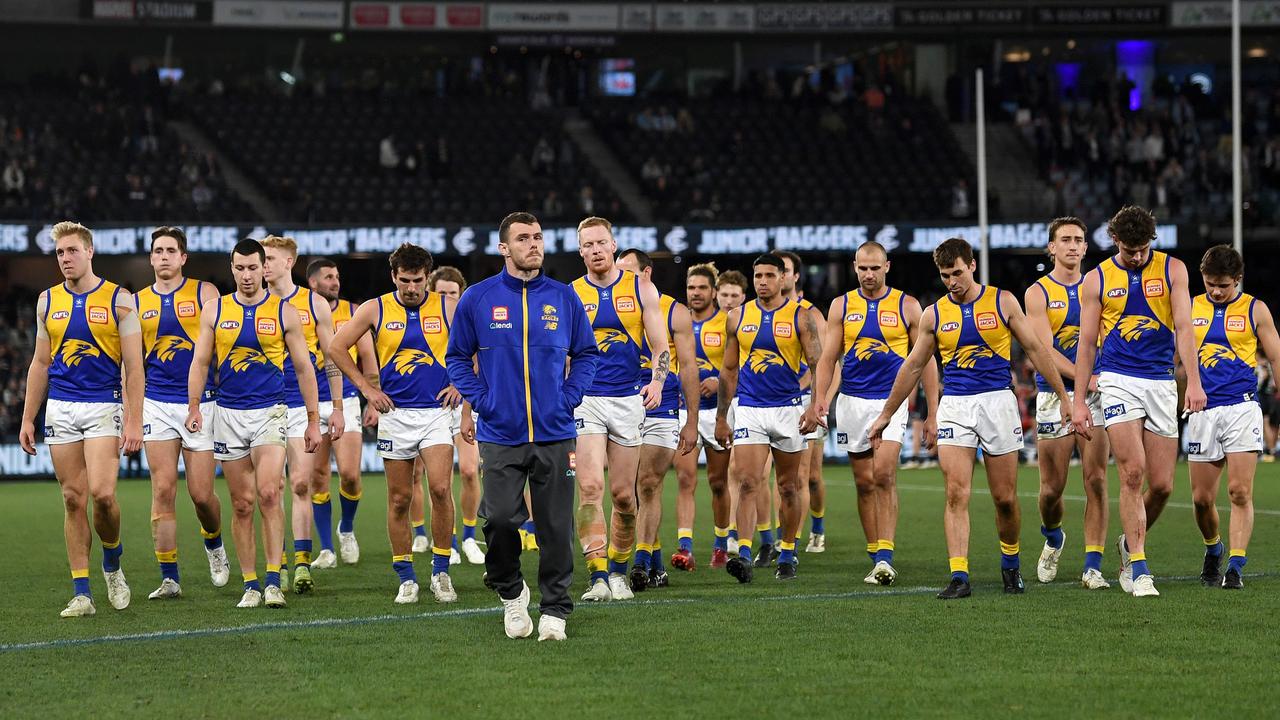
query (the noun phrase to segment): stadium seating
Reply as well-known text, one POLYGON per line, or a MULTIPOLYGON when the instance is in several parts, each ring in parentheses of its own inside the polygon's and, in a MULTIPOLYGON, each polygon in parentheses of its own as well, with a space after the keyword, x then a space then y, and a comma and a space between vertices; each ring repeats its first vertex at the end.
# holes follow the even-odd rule
POLYGON ((661 219, 675 222, 699 218, 701 209, 691 199, 696 187, 709 203, 717 195, 716 220, 751 222, 813 222, 938 219, 947 217, 949 189, 956 178, 972 178, 971 166, 942 117, 928 102, 899 97, 877 112, 852 102, 836 107, 736 98, 718 98, 687 103, 692 129, 660 131, 640 127, 640 115, 659 104, 645 99, 612 100, 598 103, 591 113, 597 128, 634 173, 643 178, 645 164, 654 158, 668 180, 666 189, 656 189, 653 181, 645 184, 661 219), (695 161, 706 169, 701 179, 695 161))

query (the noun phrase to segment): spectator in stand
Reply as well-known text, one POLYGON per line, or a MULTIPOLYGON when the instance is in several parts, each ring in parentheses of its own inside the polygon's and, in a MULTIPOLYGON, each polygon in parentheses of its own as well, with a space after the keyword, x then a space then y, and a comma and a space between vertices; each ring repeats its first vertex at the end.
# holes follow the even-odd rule
POLYGON ((965 219, 971 216, 972 210, 967 183, 963 178, 957 178, 951 189, 950 212, 952 218, 957 219, 965 219))
POLYGON ((641 169, 641 177, 647 183, 653 184, 666 175, 666 172, 655 156, 651 156, 644 164, 641 169))
POLYGON ((400 165, 401 161, 395 138, 393 134, 389 134, 380 141, 379 148, 379 164, 384 170, 391 171, 397 169, 400 165))
POLYGON ((556 190, 553 189, 548 191, 542 203, 540 217, 545 220, 558 220, 563 218, 564 214, 564 207, 563 203, 560 199, 556 190))
POLYGON ((586 217, 596 216, 595 207, 596 205, 593 188, 589 185, 585 185, 579 190, 578 205, 579 214, 586 217))
POLYGON ((25 174, 16 158, 12 158, 6 166, 0 179, 6 197, 20 203, 24 201, 26 179, 25 174))
POLYGON ((210 209, 215 199, 215 195, 213 191, 202 178, 200 179, 191 192, 191 200, 197 213, 202 214, 207 213, 210 209))
POLYGON ((541 177, 551 175, 555 164, 556 156, 555 151, 546 138, 542 137, 537 142, 531 153, 530 166, 533 175, 541 177))

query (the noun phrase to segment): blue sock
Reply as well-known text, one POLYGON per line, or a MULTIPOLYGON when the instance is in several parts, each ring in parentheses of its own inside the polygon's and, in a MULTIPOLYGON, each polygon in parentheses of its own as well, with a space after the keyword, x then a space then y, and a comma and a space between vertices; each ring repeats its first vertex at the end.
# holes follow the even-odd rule
POLYGON ((892 565, 893 560, 894 550, 886 548, 879 548, 872 559, 876 562, 880 562, 882 561, 892 565))
POLYGON ((1233 555, 1229 558, 1228 565, 1228 570, 1234 570, 1238 573, 1242 573, 1243 569, 1248 559, 1242 555, 1233 555))
POLYGON ((761 546, 774 544, 774 534, 772 529, 759 530, 761 546))
POLYGON ((279 588, 281 583, 280 572, 278 571, 272 571, 268 570, 266 573, 265 582, 265 586, 269 587, 272 586, 279 588))
POLYGON ((102 567, 105 572, 114 572, 120 570, 120 561, 123 550, 123 546, 122 541, 117 541, 114 547, 108 547, 105 543, 103 546, 103 556, 102 567))
POLYGON ((427 533, 425 523, 421 524, 417 524, 413 525, 413 532, 414 536, 419 537, 426 537, 427 533))
POLYGON ((652 552, 646 549, 636 550, 633 562, 634 566, 647 569, 650 567, 652 552))
POLYGON ((737 529, 733 528, 728 531, 728 539, 732 539, 734 541, 739 541, 739 535, 737 529))
POLYGON ((824 528, 825 522, 824 516, 812 515, 811 513, 811 534, 825 534, 824 528))
POLYGON ((665 571, 665 567, 663 561, 661 548, 655 548, 652 555, 651 568, 660 573, 665 571))
POLYGON ((953 580, 959 580, 963 582, 969 582, 969 573, 966 571, 953 571, 951 575, 953 580))
MULTIPOLYGON (((681 537, 678 541, 679 550, 684 551, 692 552, 693 548, 693 541, 691 537, 681 537)), ((717 544, 719 540, 717 537, 717 544)))
POLYGON ((1132 575, 1135 579, 1143 575, 1150 574, 1146 560, 1136 560, 1131 563, 1132 575))
POLYGON ((713 549, 723 550, 727 551, 729 535, 724 536, 715 536, 713 542, 713 549))
POLYGON ((458 541, 457 534, 455 533, 451 535, 451 549, 456 550, 458 549, 458 541))
POLYGON ((1206 555, 1216 557, 1221 557, 1225 550, 1223 543, 1220 541, 1213 545, 1205 547, 1206 555))
POLYGON ((796 564, 796 557, 793 549, 787 549, 786 550, 782 550, 777 561, 779 565, 788 564, 796 564))
POLYGON ((83 577, 73 577, 73 583, 74 595, 82 595, 91 597, 90 583, 87 575, 83 577))
POLYGON ((739 556, 743 561, 748 562, 752 562, 752 548, 749 546, 745 546, 739 545, 739 556))
POLYGON ((464 541, 471 539, 475 539, 476 535, 476 526, 473 520, 470 525, 464 518, 463 527, 463 532, 462 536, 464 541))
POLYGON ((333 551, 332 502, 328 492, 321 495, 314 495, 312 499, 313 518, 319 542, 322 550, 333 551), (318 496, 322 500, 316 500, 318 496))
POLYGON ((432 566, 432 574, 448 573, 450 558, 450 553, 448 549, 439 549, 433 547, 432 566))
POLYGON ((338 526, 339 532, 346 533, 354 532, 354 521, 360 498, 350 498, 345 494, 340 492, 339 502, 340 504, 340 518, 338 526))
POLYGON ((163 579, 172 579, 176 584, 180 582, 178 563, 176 562, 160 562, 160 568, 163 579))
POLYGON ((536 535, 536 527, 534 521, 530 520, 522 524, 520 529, 524 530, 528 533, 536 535))
POLYGON ((1001 566, 1002 570, 1016 569, 1020 569, 1020 558, 1019 554, 1009 554, 1001 553, 1001 566))
POLYGON ((417 580, 414 565, 411 560, 395 560, 393 563, 393 568, 397 574, 400 582, 416 582, 417 580))
POLYGON ((206 537, 203 541, 206 549, 212 551, 217 549, 223 547, 223 541, 220 532, 212 538, 206 537))
POLYGON ((262 591, 262 584, 256 576, 243 582, 244 591, 254 590, 260 592, 262 591))
POLYGON ((1054 549, 1062 549, 1064 541, 1064 534, 1060 526, 1051 529, 1042 525, 1040 532, 1045 538, 1048 545, 1054 549))
POLYGON ((619 574, 626 575, 628 566, 627 562, 620 562, 612 560, 608 560, 608 574, 619 574))
POLYGON ((294 540, 295 562, 295 566, 310 566, 310 556, 312 549, 312 542, 309 538, 304 540, 294 540))
POLYGON ((1084 568, 1086 570, 1093 569, 1101 572, 1101 567, 1104 553, 1096 551, 1089 551, 1085 553, 1084 568))

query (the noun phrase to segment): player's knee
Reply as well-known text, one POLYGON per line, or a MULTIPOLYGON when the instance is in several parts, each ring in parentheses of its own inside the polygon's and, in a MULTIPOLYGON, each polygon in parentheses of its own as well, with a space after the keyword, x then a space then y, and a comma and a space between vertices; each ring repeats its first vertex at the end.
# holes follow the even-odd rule
POLYGON ((1241 482, 1238 483, 1234 482, 1228 485, 1228 493, 1232 506, 1246 506, 1250 504, 1252 499, 1252 489, 1248 484, 1241 482))
POLYGON ((970 494, 968 488, 947 488, 945 495, 945 500, 946 504, 949 509, 962 509, 967 508, 969 501, 970 494))
MULTIPOLYGON (((1148 485, 1148 492, 1152 500, 1159 502, 1167 501, 1172 493, 1172 487, 1166 484, 1153 482, 1148 485)), ((1211 498, 1208 504, 1212 504, 1213 500, 1211 498)))
POLYGON ((593 502, 597 503, 602 499, 603 493, 603 480, 598 478, 590 477, 585 478, 580 475, 578 478, 579 490, 579 494, 584 501, 593 502))
POLYGON ((403 516, 408 514, 412 503, 412 495, 409 493, 391 493, 388 499, 389 510, 396 516, 403 516))
POLYGON ((994 502, 996 513, 1003 517, 1011 516, 1018 510, 1018 504, 1015 496, 1009 496, 994 498, 994 502))
POLYGON ((429 484, 428 490, 431 502, 433 506, 438 506, 443 504, 452 498, 450 486, 446 483, 442 484, 429 484))
POLYGON ((878 469, 873 472, 873 483, 876 488, 880 490, 890 489, 894 484, 896 480, 894 469, 890 468, 878 469))
POLYGON ((708 484, 712 494, 718 498, 724 496, 728 491, 728 482, 726 478, 708 478, 708 484))
POLYGON ((86 508, 86 496, 83 491, 71 490, 63 486, 62 493, 64 507, 67 512, 83 512, 86 508))
POLYGON ((340 490, 350 496, 359 495, 361 491, 361 484, 359 472, 344 474, 340 476, 340 490))
POLYGON ((247 495, 233 495, 231 499, 232 501, 232 508, 234 515, 240 518, 252 517, 255 507, 254 497, 247 495))
POLYGON ((1143 482, 1146 470, 1144 462, 1140 459, 1121 463, 1117 463, 1118 476, 1123 486, 1130 488, 1136 486, 1140 489, 1143 482))
POLYGON ((636 498, 632 492, 625 488, 615 490, 611 493, 613 509, 620 514, 626 515, 635 513, 637 508, 636 498))
MULTIPOLYGON (((282 491, 277 487, 274 486, 265 488, 259 488, 258 495, 258 503, 265 515, 269 509, 273 511, 282 505, 282 491)), ((309 502, 309 496, 307 501, 309 502)))
POLYGON ((169 486, 161 486, 153 485, 153 505, 170 512, 174 509, 176 501, 176 488, 169 486))

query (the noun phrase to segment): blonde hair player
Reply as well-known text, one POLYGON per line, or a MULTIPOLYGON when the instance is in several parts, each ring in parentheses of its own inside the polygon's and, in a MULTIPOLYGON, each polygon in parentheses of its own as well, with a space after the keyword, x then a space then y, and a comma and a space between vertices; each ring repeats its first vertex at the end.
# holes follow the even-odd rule
POLYGON ((36 454, 34 422, 47 393, 44 436, 62 493, 65 518, 63 525, 74 595, 60 616, 79 617, 95 614, 88 577, 91 540, 87 511, 92 499, 94 527, 103 546, 103 569, 110 604, 119 611, 127 607, 132 596, 120 565, 122 551, 120 513, 116 498, 120 452, 138 452, 142 446, 144 379, 141 333, 132 294, 93 273, 94 250, 92 232, 75 222, 60 222, 52 228, 56 259, 65 281, 41 293, 36 305, 36 343, 29 371, 19 439, 24 452, 36 454))

